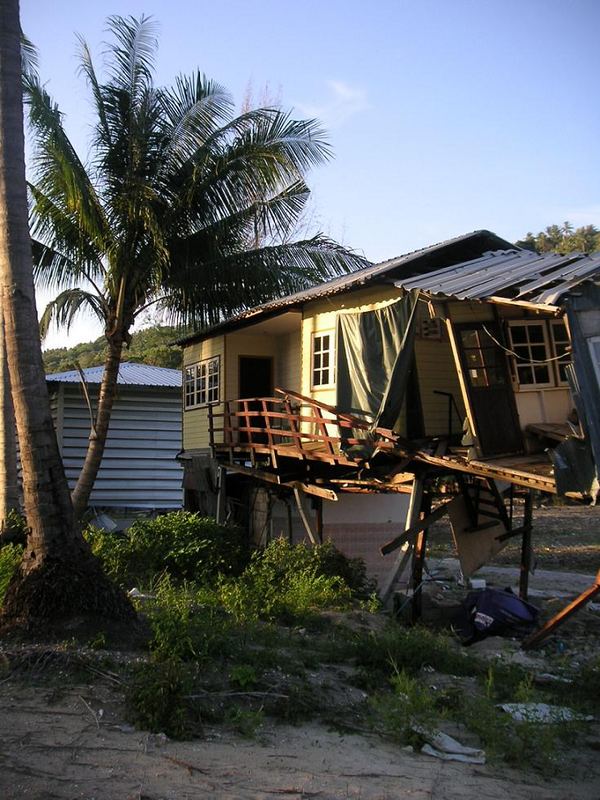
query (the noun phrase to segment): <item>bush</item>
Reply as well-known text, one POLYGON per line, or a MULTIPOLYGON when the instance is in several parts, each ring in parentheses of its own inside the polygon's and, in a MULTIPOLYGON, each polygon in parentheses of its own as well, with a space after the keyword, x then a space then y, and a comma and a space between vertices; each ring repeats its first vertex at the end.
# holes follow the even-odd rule
POLYGON ((213 518, 203 518, 194 513, 179 511, 162 515, 154 519, 139 519, 121 535, 90 528, 86 534, 94 553, 100 557, 108 574, 126 588, 136 584, 148 587, 159 574, 167 573, 176 581, 190 580, 202 582, 219 573, 230 575, 239 574, 248 562, 248 552, 243 533, 239 528, 217 524, 213 518))
POLYGON ((374 686, 394 672, 403 671, 410 675, 415 675, 426 665, 446 674, 463 675, 475 675, 482 669, 475 660, 458 650, 455 643, 449 635, 432 631, 422 626, 403 628, 397 623, 390 623, 381 633, 371 633, 357 637, 355 648, 356 664, 362 668, 363 677, 369 676, 374 686))
POLYGON ((329 574, 334 560, 331 556, 332 545, 321 545, 310 548, 303 544, 291 545, 282 537, 270 543, 266 548, 253 554, 249 565, 238 580, 221 580, 218 592, 223 606, 240 622, 259 620, 292 620, 316 610, 348 607, 353 594, 342 576, 329 574))
POLYGON ((194 682, 194 670, 175 658, 163 661, 143 664, 135 668, 133 678, 127 689, 126 698, 128 717, 136 726, 154 733, 161 732, 174 739, 183 739, 190 733, 188 698, 194 682))
POLYGON ((219 656, 227 656, 234 646, 235 639, 232 621, 224 611, 217 605, 219 599, 209 590, 204 590, 192 584, 175 585, 167 575, 157 585, 155 602, 145 608, 151 624, 153 635, 150 646, 154 654, 160 659, 167 660, 173 658, 199 661, 219 656))
POLYGON ((22 558, 23 548, 21 545, 11 544, 0 547, 0 606, 2 603, 8 586, 22 558))

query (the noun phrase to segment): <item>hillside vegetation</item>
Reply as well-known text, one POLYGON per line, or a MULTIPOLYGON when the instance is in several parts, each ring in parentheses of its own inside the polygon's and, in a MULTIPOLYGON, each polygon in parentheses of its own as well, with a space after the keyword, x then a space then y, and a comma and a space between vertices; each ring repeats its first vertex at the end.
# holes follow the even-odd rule
MULTIPOLYGON (((124 351, 123 360, 135 361, 151 365, 178 369, 181 367, 182 353, 181 348, 171 345, 174 340, 185 334, 180 328, 169 326, 155 326, 134 333, 130 347, 124 351)), ((70 348, 57 348, 44 350, 43 357, 46 374, 55 373, 74 369, 77 363, 83 368, 98 366, 104 363, 106 344, 106 337, 102 336, 94 341, 78 344, 70 348)))

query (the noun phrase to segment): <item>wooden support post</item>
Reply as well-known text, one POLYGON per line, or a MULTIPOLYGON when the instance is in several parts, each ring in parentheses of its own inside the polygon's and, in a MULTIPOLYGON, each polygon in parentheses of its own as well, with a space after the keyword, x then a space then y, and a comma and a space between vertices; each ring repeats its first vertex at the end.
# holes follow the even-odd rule
MULTIPOLYGON (((412 544, 408 543, 401 549, 400 549, 386 579, 383 583, 380 592, 380 598, 383 604, 387 604, 391 596, 395 582, 405 566, 407 561, 408 550, 409 552, 412 544)), ((415 476, 406 517, 405 530, 412 528, 417 523, 420 514, 423 492, 423 478, 415 476)))
MULTIPOLYGON (((422 616, 422 591, 423 571, 426 551, 427 529, 423 529, 417 535, 413 554, 412 573, 412 597, 411 620, 414 625, 422 616)), ((422 497, 421 514, 422 518, 430 515, 431 505, 431 495, 427 494, 422 497)))
POLYGON ((546 623, 541 629, 525 639, 522 645, 523 649, 529 649, 538 645, 558 627, 562 624, 581 607, 600 593, 600 569, 596 576, 595 583, 583 592, 569 604, 546 623))
POLYGON ((222 524, 225 522, 226 505, 226 468, 219 465, 217 473, 217 495, 216 518, 217 523, 222 524))
POLYGON ((323 502, 322 498, 318 497, 314 500, 316 512, 316 529, 317 537, 320 543, 323 543, 323 502))
POLYGON ((317 545, 317 540, 313 532, 309 521, 304 510, 302 503, 300 492, 296 485, 293 490, 298 510, 305 529, 310 540, 313 545, 317 545))
POLYGON ((525 497, 521 554, 519 592, 519 596, 522 600, 527 601, 528 595, 529 574, 531 566, 532 548, 532 531, 533 503, 532 490, 528 490, 525 497))

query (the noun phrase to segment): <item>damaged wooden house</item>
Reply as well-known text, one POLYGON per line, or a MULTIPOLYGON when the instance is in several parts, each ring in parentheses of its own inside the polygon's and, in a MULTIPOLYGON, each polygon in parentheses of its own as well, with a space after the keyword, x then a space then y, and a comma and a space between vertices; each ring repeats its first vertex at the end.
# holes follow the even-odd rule
POLYGON ((523 536, 523 595, 531 553, 531 492, 568 495, 589 501, 597 495, 600 458, 600 255, 541 255, 518 248, 488 231, 478 231, 337 278, 313 288, 260 306, 182 340, 184 363, 183 461, 186 507, 248 520, 256 542, 278 535, 317 540, 330 538, 345 554, 364 558, 384 597, 388 597, 400 572, 411 562, 414 587, 420 580, 428 526, 448 512, 465 575, 479 567, 513 536, 523 536), (451 486, 450 500, 431 506, 432 491, 451 486))

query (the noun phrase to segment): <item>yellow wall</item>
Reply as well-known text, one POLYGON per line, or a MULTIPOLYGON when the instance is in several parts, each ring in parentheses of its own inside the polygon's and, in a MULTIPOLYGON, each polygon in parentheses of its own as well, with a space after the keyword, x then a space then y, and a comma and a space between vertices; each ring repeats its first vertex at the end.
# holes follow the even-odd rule
POLYGON ((301 332, 298 330, 291 333, 277 337, 277 353, 275 373, 275 386, 285 389, 298 392, 302 392, 302 361, 301 332))
POLYGON ((337 312, 355 312, 371 310, 382 307, 402 297, 403 291, 393 287, 383 287, 371 287, 342 295, 321 299, 308 304, 304 309, 302 327, 302 393, 326 404, 335 405, 336 399, 336 387, 311 389, 311 358, 312 334, 332 331, 335 337, 337 312))
POLYGON ((250 334, 243 330, 227 334, 227 344, 226 342, 227 359, 225 370, 225 384, 226 390, 225 399, 235 399, 239 397, 239 358, 243 356, 253 356, 272 357, 275 363, 278 352, 277 336, 255 333, 250 334))
MULTIPOLYGON (((209 446, 208 415, 206 407, 187 409, 183 408, 183 450, 202 449, 207 449, 209 446)), ((223 383, 225 356, 225 336, 218 336, 213 338, 186 346, 183 351, 183 367, 189 366, 202 360, 216 356, 220 356, 221 362, 221 379, 223 383)), ((223 405, 219 404, 213 407, 213 413, 222 413, 223 405)), ((227 396, 224 392, 225 388, 222 383, 220 397, 224 400, 227 396)), ((219 421, 215 426, 220 427, 219 421)))

